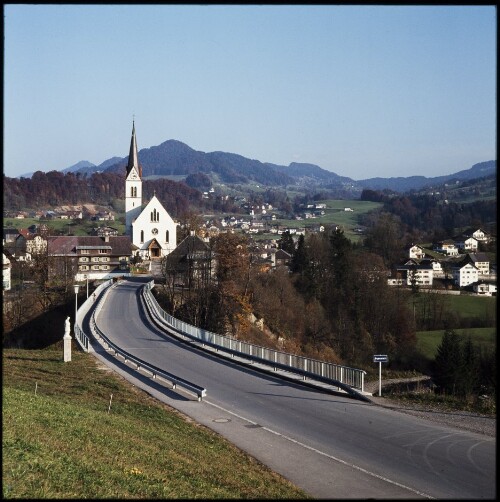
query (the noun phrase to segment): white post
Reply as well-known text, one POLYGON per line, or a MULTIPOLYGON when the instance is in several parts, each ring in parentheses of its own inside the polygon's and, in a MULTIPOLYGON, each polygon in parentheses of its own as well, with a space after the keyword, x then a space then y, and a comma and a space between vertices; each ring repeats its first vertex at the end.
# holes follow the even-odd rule
POLYGON ((381 395, 381 372, 382 362, 379 362, 379 398, 381 395))
MULTIPOLYGON (((64 344, 63 351, 64 351, 63 358, 64 362, 70 362, 71 360, 71 342, 72 338, 70 335, 70 320, 69 316, 68 316, 65 322, 65 333, 63 339, 63 346, 64 344)), ((76 321, 75 323, 75 328, 76 326, 76 321)))

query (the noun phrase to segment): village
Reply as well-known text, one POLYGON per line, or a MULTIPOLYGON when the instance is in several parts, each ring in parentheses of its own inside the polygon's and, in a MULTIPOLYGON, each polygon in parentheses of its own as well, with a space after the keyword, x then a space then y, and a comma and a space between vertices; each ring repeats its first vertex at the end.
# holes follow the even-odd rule
MULTIPOLYGON (((31 225, 27 228, 8 226, 3 229, 3 291, 9 291, 12 287, 12 268, 20 262, 29 267, 35 255, 46 254, 50 277, 60 274, 61 269, 73 271, 72 281, 103 281, 110 278, 138 273, 150 273, 154 276, 161 276, 160 262, 153 257, 153 253, 143 253, 140 260, 135 259, 138 251, 128 236, 120 235, 119 229, 114 226, 115 216, 112 211, 97 208, 91 205, 61 207, 54 210, 10 213, 3 216, 21 223, 26 218, 40 219, 40 223, 31 225), (56 219, 78 222, 86 221, 95 223, 89 236, 63 235, 50 235, 50 222, 56 219)), ((496 263, 491 263, 487 254, 479 250, 481 245, 491 243, 492 237, 480 228, 471 228, 463 234, 428 245, 410 243, 404 249, 407 259, 392 270, 387 270, 387 284, 393 286, 416 287, 426 290, 436 290, 453 294, 465 293, 484 296, 496 296, 496 263)), ((258 265, 260 269, 269 271, 281 266, 288 267, 293 256, 278 245, 282 234, 288 233, 296 243, 299 236, 311 232, 324 232, 326 225, 319 223, 301 227, 288 227, 275 223, 278 217, 269 203, 258 207, 247 205, 248 216, 225 216, 203 219, 195 235, 207 251, 209 239, 223 232, 239 232, 248 234, 253 263, 258 265), (254 239, 258 234, 275 234, 274 237, 254 239)), ((307 205, 295 219, 321 219, 327 205, 318 203, 307 205)), ((354 211, 349 207, 345 206, 345 211, 354 211)), ((179 250, 186 247, 178 243, 179 250)))

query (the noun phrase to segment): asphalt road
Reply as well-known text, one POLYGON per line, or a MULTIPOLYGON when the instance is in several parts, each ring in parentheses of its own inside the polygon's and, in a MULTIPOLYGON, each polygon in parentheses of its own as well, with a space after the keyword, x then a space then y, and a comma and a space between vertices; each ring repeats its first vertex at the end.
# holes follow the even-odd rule
POLYGON ((113 358, 100 354, 100 358, 134 383, 202 424, 211 428, 317 498, 415 498, 496 499, 496 438, 489 437, 443 426, 347 397, 328 393, 265 374, 194 348, 169 336, 149 322, 140 306, 138 290, 142 283, 124 280, 111 289, 97 318, 98 327, 118 346, 149 363, 206 388, 208 396, 200 403, 180 392, 173 392, 143 376, 134 375, 124 364, 113 362, 113 358))

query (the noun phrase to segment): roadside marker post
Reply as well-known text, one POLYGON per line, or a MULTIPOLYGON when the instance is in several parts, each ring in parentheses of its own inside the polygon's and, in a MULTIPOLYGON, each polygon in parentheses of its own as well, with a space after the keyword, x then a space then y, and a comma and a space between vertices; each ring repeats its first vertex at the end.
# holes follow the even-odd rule
POLYGON ((381 395, 381 368, 382 362, 387 363, 388 361, 388 355, 374 355, 373 358, 373 362, 378 362, 379 364, 379 398, 381 395))

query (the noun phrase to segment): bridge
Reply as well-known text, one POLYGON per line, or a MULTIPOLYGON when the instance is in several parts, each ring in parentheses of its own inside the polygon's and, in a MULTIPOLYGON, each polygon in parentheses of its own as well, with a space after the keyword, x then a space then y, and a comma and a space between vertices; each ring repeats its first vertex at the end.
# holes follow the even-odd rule
POLYGON ((254 352, 230 342, 216 339, 208 332, 191 332, 160 311, 150 295, 151 281, 130 280, 105 284, 79 308, 77 318, 76 336, 83 347, 134 383, 202 424, 214 430, 317 498, 494 498, 496 491, 496 439, 430 423, 413 416, 379 407, 369 402, 362 391, 336 379, 329 382, 321 381, 321 374, 313 375, 309 367, 282 367, 284 356, 254 352), (178 384, 168 378, 178 378, 178 384))

